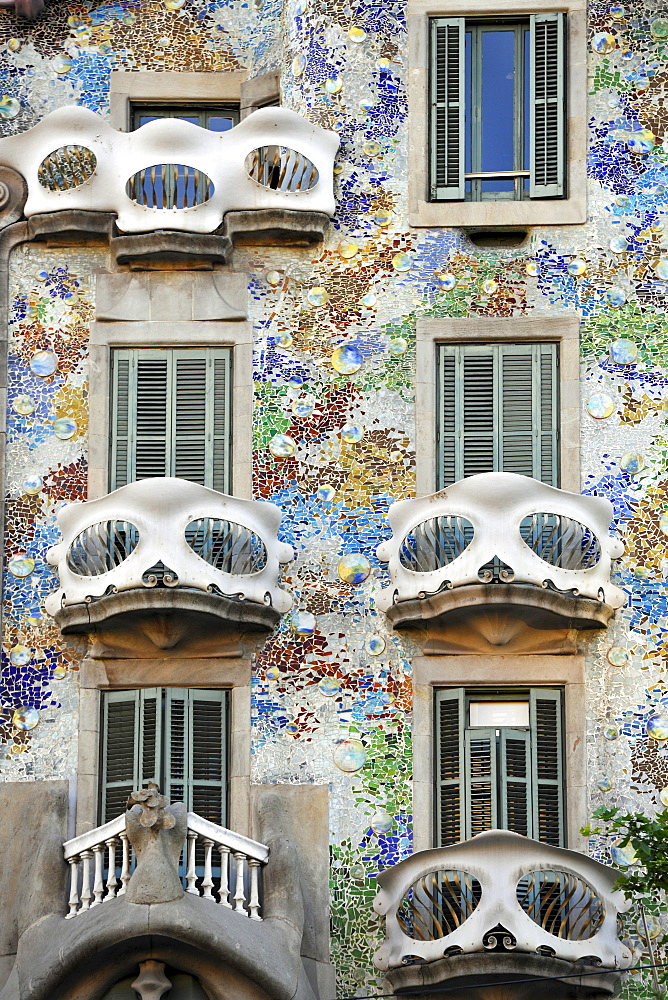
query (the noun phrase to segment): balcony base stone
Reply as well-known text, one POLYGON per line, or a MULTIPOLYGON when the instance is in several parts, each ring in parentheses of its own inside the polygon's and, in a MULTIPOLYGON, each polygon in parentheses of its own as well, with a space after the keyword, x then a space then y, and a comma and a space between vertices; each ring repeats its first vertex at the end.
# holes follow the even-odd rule
POLYGON ((226 264, 229 260, 232 250, 231 240, 226 235, 192 233, 163 230, 132 235, 121 235, 110 238, 110 246, 117 264, 128 264, 132 270, 149 270, 156 266, 162 268, 166 262, 176 267, 183 266, 190 270, 209 270, 216 264, 226 264))
POLYGON ((272 630, 280 618, 280 614, 275 608, 246 601, 239 601, 211 593, 192 590, 159 588, 143 590, 130 590, 108 595, 95 601, 61 608, 54 617, 64 635, 89 633, 88 656, 94 659, 155 657, 158 650, 161 658, 178 657, 237 657, 245 655, 244 642, 247 636, 252 645, 272 630))
POLYGON ((395 628, 417 630, 424 633, 424 654, 480 652, 493 653, 553 653, 568 654, 576 651, 576 645, 569 633, 571 629, 580 630, 605 628, 614 610, 605 603, 528 585, 510 584, 484 584, 454 588, 419 599, 396 603, 387 610, 387 617, 395 628))
POLYGON ((539 955, 515 952, 462 954, 431 963, 411 965, 386 973, 386 984, 397 997, 409 992, 413 1000, 430 1000, 434 990, 440 987, 447 990, 448 1000, 534 1000, 538 996, 543 1000, 566 1000, 570 998, 584 999, 614 994, 620 983, 623 973, 597 971, 595 966, 580 962, 576 963, 539 955), (421 986, 428 990, 422 998, 419 992, 421 986))
POLYGON ((260 209, 228 212, 224 220, 223 232, 236 245, 309 246, 322 241, 329 223, 329 216, 319 212, 289 210, 260 209))

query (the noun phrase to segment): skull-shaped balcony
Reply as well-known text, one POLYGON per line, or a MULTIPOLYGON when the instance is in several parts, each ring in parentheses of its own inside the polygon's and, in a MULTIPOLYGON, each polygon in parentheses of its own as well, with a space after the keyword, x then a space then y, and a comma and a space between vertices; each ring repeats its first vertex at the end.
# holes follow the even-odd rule
POLYGON ((234 656, 240 653, 244 636, 265 636, 292 605, 291 596, 278 585, 279 567, 293 559, 293 549, 276 538, 282 513, 273 503, 237 499, 191 482, 174 478, 157 478, 131 483, 99 499, 61 508, 57 518, 63 540, 48 551, 48 562, 59 570, 60 589, 48 597, 46 607, 64 633, 87 633, 91 638, 90 655, 128 657, 159 655, 234 656))
POLYGON ((605 628, 614 610, 623 604, 624 593, 610 582, 612 561, 623 554, 623 544, 609 533, 613 505, 603 498, 569 493, 524 476, 507 473, 487 473, 461 480, 435 495, 394 503, 388 513, 393 536, 378 547, 378 557, 389 564, 390 586, 380 593, 377 603, 395 627, 419 629, 428 634, 425 652, 466 651, 475 631, 490 648, 504 646, 506 651, 568 651, 562 638, 570 629, 605 628))
POLYGON ((375 965, 386 974, 388 993, 417 995, 445 989, 454 1000, 468 1000, 484 982, 484 997, 524 1000, 535 997, 537 992, 552 1000, 568 997, 601 996, 615 992, 624 970, 632 965, 632 952, 618 939, 618 915, 631 905, 619 891, 612 891, 618 872, 574 851, 552 847, 508 831, 492 830, 450 847, 420 852, 378 875, 379 890, 373 907, 385 920, 385 940, 375 956, 375 965))
POLYGON ((33 238, 51 238, 67 231, 82 234, 104 231, 108 238, 120 264, 138 258, 206 258, 218 263, 226 261, 234 243, 261 243, 303 246, 321 240, 334 209, 333 166, 340 139, 333 133, 314 125, 290 110, 275 107, 259 109, 227 132, 218 133, 177 118, 156 119, 129 133, 118 132, 92 111, 78 106, 55 109, 30 130, 0 139, 0 165, 21 174, 28 190, 24 211, 33 238))

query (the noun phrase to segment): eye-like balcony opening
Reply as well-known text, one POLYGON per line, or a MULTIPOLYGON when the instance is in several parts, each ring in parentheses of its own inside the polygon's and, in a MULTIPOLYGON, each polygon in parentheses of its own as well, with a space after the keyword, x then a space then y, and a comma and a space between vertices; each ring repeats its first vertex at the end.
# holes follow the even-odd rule
POLYGON ((378 547, 379 558, 389 564, 390 585, 379 596, 377 603, 396 627, 430 629, 462 623, 481 613, 522 620, 535 630, 603 628, 625 597, 611 581, 612 562, 623 554, 623 543, 609 534, 613 508, 606 499, 569 493, 521 475, 497 472, 478 475, 457 482, 432 496, 395 503, 387 514, 394 534, 378 547))
POLYGON ((99 637, 90 654, 129 655, 132 649, 162 650, 182 654, 186 649, 193 655, 234 655, 242 635, 249 633, 267 634, 291 606, 291 596, 278 585, 280 566, 292 560, 292 548, 277 539, 280 511, 274 504, 237 499, 188 481, 174 478, 154 478, 131 483, 97 500, 67 506, 59 512, 58 521, 64 540, 48 551, 48 561, 59 569, 60 589, 47 599, 47 610, 57 621, 63 633, 89 633, 99 637))

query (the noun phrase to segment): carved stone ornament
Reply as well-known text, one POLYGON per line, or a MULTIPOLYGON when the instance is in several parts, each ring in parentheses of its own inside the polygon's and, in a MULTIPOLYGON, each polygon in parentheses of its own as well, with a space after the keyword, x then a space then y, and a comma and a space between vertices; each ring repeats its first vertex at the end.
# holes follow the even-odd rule
POLYGON ((172 984, 164 973, 165 963, 153 960, 147 960, 139 964, 139 974, 131 985, 133 990, 144 1000, 159 1000, 168 991, 172 988, 172 984))
POLYGON ((170 805, 169 800, 160 793, 157 785, 149 781, 147 788, 133 791, 128 800, 126 815, 126 829, 128 838, 136 853, 137 864, 128 884, 125 900, 132 903, 151 904, 171 901, 183 897, 184 891, 178 872, 179 861, 187 832, 187 814, 185 805, 181 802, 170 805))

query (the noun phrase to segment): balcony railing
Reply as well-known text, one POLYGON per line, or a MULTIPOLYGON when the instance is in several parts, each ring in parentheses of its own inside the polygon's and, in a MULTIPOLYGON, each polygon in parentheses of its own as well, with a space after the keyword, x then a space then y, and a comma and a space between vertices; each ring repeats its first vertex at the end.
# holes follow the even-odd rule
MULTIPOLYGON (((241 916, 257 921, 261 920, 261 891, 262 867, 268 863, 269 851, 266 846, 210 822, 190 811, 187 815, 187 837, 181 860, 182 881, 185 891, 233 910, 241 916), (203 854, 202 864, 197 864, 198 844, 203 854)), ((71 918, 124 895, 137 861, 125 830, 125 813, 113 820, 64 844, 64 857, 70 866, 69 911, 66 916, 71 918)))
POLYGON ((278 586, 279 567, 293 559, 292 547, 276 539, 282 512, 270 502, 240 500, 187 481, 173 478, 155 478, 129 484, 97 500, 68 505, 57 514, 63 541, 49 550, 47 560, 59 569, 60 589, 46 600, 47 611, 55 617, 63 608, 95 602, 106 596, 130 591, 162 588, 194 590, 285 612, 292 606, 291 595, 278 586))
POLYGON ((381 593, 376 603, 385 612, 404 602, 421 600, 446 591, 483 584, 513 584, 540 588, 617 608, 623 604, 624 595, 610 580, 612 561, 623 554, 623 543, 609 534, 613 506, 603 498, 569 493, 525 477, 509 473, 487 473, 462 480, 432 496, 396 502, 387 514, 394 534, 390 540, 378 546, 378 558, 389 563, 390 586, 381 593))
POLYGON ((551 847, 507 831, 493 830, 459 844, 414 855, 378 876, 379 890, 373 907, 385 920, 385 941, 374 957, 376 966, 384 972, 416 963, 431 963, 459 955, 492 952, 526 953, 617 970, 630 967, 633 953, 618 939, 618 914, 631 906, 620 891, 612 891, 618 872, 576 852, 551 847))
POLYGON ((217 232, 226 213, 267 210, 310 213, 325 217, 334 215, 333 168, 339 140, 335 133, 319 128, 291 110, 275 107, 259 109, 231 129, 220 134, 179 119, 154 119, 132 133, 115 132, 100 116, 78 105, 54 110, 28 131, 0 139, 0 165, 11 167, 24 176, 29 190, 24 215, 31 216, 71 210, 115 213, 121 234, 143 233, 155 230, 175 230, 204 234, 217 232))

